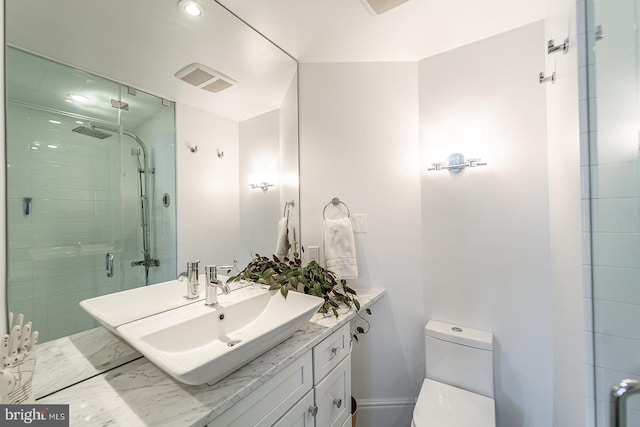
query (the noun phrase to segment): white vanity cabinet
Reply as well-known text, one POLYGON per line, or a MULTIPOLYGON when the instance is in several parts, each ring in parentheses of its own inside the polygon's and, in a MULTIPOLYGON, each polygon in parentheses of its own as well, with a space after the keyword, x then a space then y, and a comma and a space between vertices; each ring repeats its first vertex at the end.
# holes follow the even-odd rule
POLYGON ((347 323, 317 345, 208 424, 208 427, 229 426, 245 427, 250 426, 303 427, 342 427, 350 418, 351 376, 350 335, 349 325, 347 323))

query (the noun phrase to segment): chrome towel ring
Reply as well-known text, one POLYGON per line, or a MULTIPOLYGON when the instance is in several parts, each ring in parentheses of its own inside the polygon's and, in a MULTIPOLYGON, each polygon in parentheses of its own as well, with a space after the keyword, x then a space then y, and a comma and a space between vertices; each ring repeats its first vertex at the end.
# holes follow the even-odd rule
POLYGON ((347 217, 350 217, 350 211, 347 205, 338 198, 334 197, 331 201, 331 202, 326 205, 325 206, 323 210, 323 219, 326 219, 325 213, 327 208, 331 205, 336 206, 336 207, 340 204, 344 205, 347 210, 347 217))

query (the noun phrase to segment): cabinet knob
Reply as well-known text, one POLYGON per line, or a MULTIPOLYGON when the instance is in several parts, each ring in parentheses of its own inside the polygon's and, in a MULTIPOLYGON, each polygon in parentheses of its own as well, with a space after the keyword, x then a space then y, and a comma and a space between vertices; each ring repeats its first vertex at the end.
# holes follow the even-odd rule
POLYGON ((318 406, 309 406, 308 410, 310 414, 314 417, 316 417, 318 410, 318 406))
POLYGON ((331 352, 334 356, 337 355, 338 351, 339 351, 339 347, 333 347, 331 350, 331 352))
POLYGON ((335 404, 337 408, 340 408, 342 405, 342 399, 334 399, 333 403, 335 404))

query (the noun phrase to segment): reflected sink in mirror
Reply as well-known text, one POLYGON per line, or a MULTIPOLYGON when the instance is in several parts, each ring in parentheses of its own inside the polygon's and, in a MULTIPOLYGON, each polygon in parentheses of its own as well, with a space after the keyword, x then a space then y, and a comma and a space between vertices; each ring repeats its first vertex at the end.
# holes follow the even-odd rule
POLYGON ((190 385, 213 384, 288 338, 315 314, 323 302, 322 298, 290 291, 286 299, 277 291, 270 291, 264 287, 255 285, 235 290, 227 295, 219 295, 219 305, 215 307, 206 306, 203 301, 175 308, 119 325, 110 330, 146 357, 158 367, 179 381, 190 385))

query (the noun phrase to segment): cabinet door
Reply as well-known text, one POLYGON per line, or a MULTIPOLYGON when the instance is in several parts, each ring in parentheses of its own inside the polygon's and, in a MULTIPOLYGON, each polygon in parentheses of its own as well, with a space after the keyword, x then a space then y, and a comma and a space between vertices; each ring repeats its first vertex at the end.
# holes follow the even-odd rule
POLYGON ((315 388, 315 401, 318 408, 316 419, 316 427, 341 427, 344 422, 350 415, 351 381, 351 357, 349 355, 328 374, 315 388))
POLYGON ((274 424, 274 427, 314 427, 314 415, 315 410, 314 399, 314 395, 312 390, 311 390, 295 405, 280 419, 274 424))

